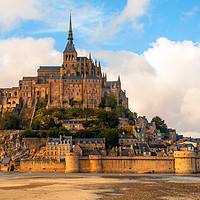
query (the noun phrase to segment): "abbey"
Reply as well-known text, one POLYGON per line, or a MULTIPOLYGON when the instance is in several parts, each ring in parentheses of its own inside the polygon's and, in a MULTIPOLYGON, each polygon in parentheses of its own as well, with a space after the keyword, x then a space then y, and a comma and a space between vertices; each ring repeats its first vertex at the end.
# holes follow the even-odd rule
POLYGON ((70 16, 70 22, 68 36, 68 42, 63 53, 63 62, 61 66, 40 66, 37 72, 37 77, 23 77, 23 79, 19 81, 19 87, 7 88, 0 88, 0 112, 13 111, 19 112, 23 108, 27 110, 26 115, 30 116, 38 102, 44 99, 48 100, 47 107, 70 107, 72 101, 74 102, 83 108, 97 108, 102 99, 105 95, 113 97, 116 99, 118 104, 122 104, 126 108, 128 108, 128 99, 125 92, 121 88, 120 76, 117 81, 107 81, 107 75, 102 73, 100 62, 93 61, 90 53, 89 57, 78 57, 77 52, 73 43, 73 36, 71 18, 71 13, 70 16))

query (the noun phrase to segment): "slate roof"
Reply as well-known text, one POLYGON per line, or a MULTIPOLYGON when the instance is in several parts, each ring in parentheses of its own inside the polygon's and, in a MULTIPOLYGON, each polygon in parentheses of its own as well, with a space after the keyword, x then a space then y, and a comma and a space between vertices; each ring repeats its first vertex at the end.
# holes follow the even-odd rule
POLYGON ((91 141, 93 143, 95 143, 97 140, 97 143, 101 143, 101 142, 105 143, 105 138, 76 138, 76 144, 79 140, 81 144, 82 143, 84 142, 89 143, 91 141))
POLYGON ((63 53, 76 53, 76 50, 72 41, 71 41, 69 42, 68 42, 65 49, 63 53))
POLYGON ((8 158, 4 158, 1 163, 4 164, 9 164, 10 162, 10 157, 6 157, 8 158))
POLYGON ((96 76, 87 75, 87 76, 83 78, 85 79, 100 79, 100 78, 96 76))
POLYGON ((96 76, 92 76, 88 75, 86 77, 78 76, 54 76, 49 79, 91 79, 100 80, 100 78, 96 76))
MULTIPOLYGON (((54 145, 52 144, 56 145, 57 144, 55 143, 60 144, 60 138, 49 138, 48 142, 47 140, 47 145, 54 145)), ((72 141, 72 136, 63 136, 61 140, 63 143, 64 141, 67 142, 68 140, 72 141)))
POLYGON ((153 123, 147 123, 146 126, 153 126, 153 123))
POLYGON ((54 76, 49 79, 83 79, 83 77, 81 76, 54 76))
POLYGON ((130 152, 131 154, 131 149, 122 149, 121 151, 121 155, 124 156, 129 156, 130 152))
POLYGON ((23 77, 23 80, 29 80, 36 79, 38 77, 23 77))
POLYGON ((150 150, 147 144, 145 143, 138 143, 139 146, 142 151, 145 151, 150 152, 150 150))
POLYGON ((102 155, 102 154, 99 150, 95 148, 94 150, 84 150, 83 148, 83 156, 96 155, 102 155))
POLYGON ((82 124, 83 122, 79 120, 66 120, 62 122, 64 123, 71 124, 71 123, 76 124, 82 124))
POLYGON ((136 132, 139 133, 140 133, 142 129, 142 125, 144 124, 136 124, 135 127, 136 132))
POLYGON ((119 134, 119 139, 137 139, 134 134, 119 134))
POLYGON ((37 70, 40 71, 59 71, 61 67, 62 66, 39 66, 41 67, 37 70))
POLYGON ((77 61, 84 60, 88 60, 88 58, 86 57, 77 57, 77 61))

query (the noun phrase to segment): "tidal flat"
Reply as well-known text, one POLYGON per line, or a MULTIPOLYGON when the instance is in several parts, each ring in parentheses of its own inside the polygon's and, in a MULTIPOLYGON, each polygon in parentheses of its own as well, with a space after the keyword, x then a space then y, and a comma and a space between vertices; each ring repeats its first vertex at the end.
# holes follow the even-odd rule
POLYGON ((177 200, 193 200, 200 199, 200 174, 186 175, 176 175, 172 174, 168 175, 154 174, 105 174, 75 173, 71 174, 61 173, 31 173, 9 172, 0 172, 0 200, 32 200, 36 199, 53 200, 57 199, 62 200, 117 200, 127 200, 131 199, 138 200, 162 199, 177 200))

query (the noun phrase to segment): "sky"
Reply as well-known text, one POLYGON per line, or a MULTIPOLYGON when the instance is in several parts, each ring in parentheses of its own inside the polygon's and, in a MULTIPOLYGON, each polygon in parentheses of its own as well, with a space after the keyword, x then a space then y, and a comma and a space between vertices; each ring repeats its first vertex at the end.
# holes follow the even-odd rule
POLYGON ((200 137, 200 32, 200 1, 198 0, 121 0, 44 0, 1 0, 0 7, 0 88, 18 86, 18 81, 24 76, 35 76, 39 66, 46 65, 61 65, 62 61, 62 54, 67 42, 67 35, 69 24, 69 10, 72 10, 72 18, 74 41, 77 51, 80 56, 88 56, 90 51, 94 59, 100 61, 103 67, 103 71, 108 73, 108 80, 116 80, 119 74, 122 82, 122 87, 126 92, 129 99, 129 106, 131 110, 142 116, 146 116, 150 122, 154 116, 159 116, 164 119, 168 127, 176 129, 178 133, 185 136, 200 137))

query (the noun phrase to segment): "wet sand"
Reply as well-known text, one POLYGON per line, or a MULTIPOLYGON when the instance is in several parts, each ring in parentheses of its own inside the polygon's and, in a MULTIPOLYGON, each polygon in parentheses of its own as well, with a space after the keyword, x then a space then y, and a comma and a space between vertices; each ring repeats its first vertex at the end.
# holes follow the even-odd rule
POLYGON ((187 199, 185 200, 194 199, 200 199, 200 175, 190 175, 186 176, 176 175, 150 175, 128 174, 90 174, 86 173, 80 174, 50 173, 34 173, 4 172, 0 172, 0 200, 31 200, 36 199, 53 200, 57 199, 66 200, 93 200, 97 199, 108 200, 118 199, 125 200, 134 199, 138 200, 149 199, 167 199, 178 200, 187 199))

